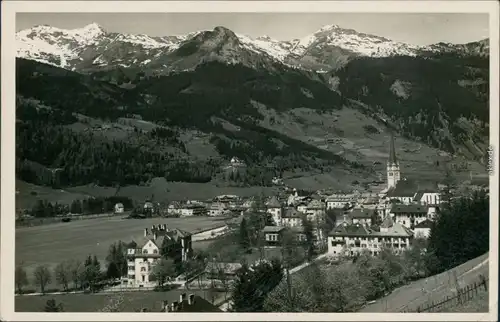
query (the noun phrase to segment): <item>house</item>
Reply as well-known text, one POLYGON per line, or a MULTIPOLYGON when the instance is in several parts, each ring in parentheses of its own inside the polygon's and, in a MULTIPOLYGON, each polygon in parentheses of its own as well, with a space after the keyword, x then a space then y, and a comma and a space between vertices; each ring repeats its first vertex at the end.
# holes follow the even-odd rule
POLYGON ((306 206, 305 212, 309 220, 318 222, 319 221, 323 220, 326 212, 326 208, 324 203, 318 200, 314 199, 306 206))
POLYGON ((204 206, 197 204, 185 204, 180 210, 180 216, 184 217, 195 216, 202 216, 206 215, 207 210, 204 206))
POLYGON ((393 216, 395 221, 403 225, 408 228, 413 229, 415 225, 427 219, 428 217, 428 211, 427 206, 423 205, 415 204, 411 204, 407 205, 403 204, 393 204, 390 211, 390 215, 393 216))
POLYGON ((297 202, 296 207, 297 211, 302 212, 300 213, 306 214, 307 210, 308 203, 304 201, 302 201, 298 203, 297 202))
POLYGON ((190 233, 177 229, 168 229, 165 223, 151 226, 151 232, 146 227, 144 230, 144 235, 136 241, 132 241, 127 251, 128 269, 127 279, 128 285, 139 287, 155 286, 156 282, 150 279, 153 269, 154 264, 161 258, 160 249, 165 240, 174 242, 178 242, 181 246, 181 255, 183 261, 187 260, 190 256, 192 252, 192 239, 190 233))
POLYGON ((328 240, 328 252, 334 256, 354 256, 359 254, 363 251, 367 251, 374 255, 378 255, 383 248, 387 247, 398 253, 410 247, 410 242, 413 237, 413 233, 407 228, 400 224, 394 222, 389 215, 384 220, 380 227, 380 231, 374 230, 363 224, 350 224, 345 222, 336 227, 329 233, 328 240))
POLYGON ((185 292, 179 296, 179 301, 175 301, 171 303, 167 301, 162 301, 162 307, 161 311, 166 313, 171 312, 186 312, 190 313, 201 312, 221 312, 223 311, 203 298, 194 294, 190 294, 187 296, 185 292))
POLYGON ((211 216, 221 216, 225 215, 228 211, 228 210, 225 204, 218 202, 214 202, 216 203, 212 203, 210 207, 208 209, 208 215, 211 216))
POLYGON ((175 216, 179 216, 182 214, 182 210, 183 206, 180 202, 174 201, 169 204, 167 208, 167 215, 175 217, 175 216))
POLYGON ((146 203, 145 201, 143 208, 145 213, 149 213, 151 214, 155 212, 154 205, 152 202, 147 201, 146 203))
POLYGON ((428 238, 430 235, 432 225, 432 221, 428 219, 425 220, 415 225, 414 229, 414 233, 415 237, 417 237, 428 238))
POLYGON ((310 197, 310 193, 294 188, 291 194, 288 196, 287 203, 288 206, 292 206, 295 205, 300 202, 308 202, 312 199, 310 197))
POLYGON ((116 203, 114 207, 114 213, 118 214, 120 213, 124 213, 124 205, 121 203, 116 203))
POLYGON ((281 225, 288 227, 298 227, 302 226, 302 222, 303 214, 299 212, 299 211, 292 207, 289 207, 284 209, 281 220, 281 225))
POLYGON ((203 278, 207 280, 220 280, 223 278, 227 280, 233 280, 237 278, 237 273, 242 267, 242 263, 234 263, 222 262, 210 261, 205 268, 203 274, 203 278), (223 277, 221 276, 223 273, 223 277))
POLYGON ((347 207, 355 202, 357 198, 355 194, 353 193, 342 192, 338 192, 331 195, 326 198, 326 209, 342 209, 347 207))
POLYGON ((356 208, 347 214, 349 215, 347 215, 351 223, 356 224, 361 224, 371 226, 372 224, 372 220, 373 210, 370 210, 362 208, 356 208))
POLYGON ((265 248, 269 248, 281 246, 283 234, 285 230, 285 227, 281 226, 265 226, 262 230, 263 237, 264 241, 264 246, 265 248))
POLYGON ((281 204, 275 196, 272 196, 270 200, 266 203, 266 211, 271 214, 272 218, 276 225, 281 225, 282 213, 282 206, 281 204))

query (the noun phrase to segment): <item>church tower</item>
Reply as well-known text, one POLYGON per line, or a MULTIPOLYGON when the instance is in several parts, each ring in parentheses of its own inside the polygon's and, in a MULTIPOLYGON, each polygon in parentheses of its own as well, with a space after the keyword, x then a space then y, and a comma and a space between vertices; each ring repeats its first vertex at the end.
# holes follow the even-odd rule
POLYGON ((390 145, 389 158, 387 164, 387 181, 388 189, 393 188, 395 187, 397 183, 400 179, 400 169, 398 161, 396 157, 394 138, 393 134, 391 133, 390 145))

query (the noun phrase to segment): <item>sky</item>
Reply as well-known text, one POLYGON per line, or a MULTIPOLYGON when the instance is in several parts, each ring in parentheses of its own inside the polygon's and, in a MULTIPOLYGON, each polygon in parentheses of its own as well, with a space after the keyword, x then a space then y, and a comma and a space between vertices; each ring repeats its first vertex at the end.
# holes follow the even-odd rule
POLYGON ((488 14, 452 13, 18 13, 16 17, 16 30, 29 29, 35 25, 45 24, 59 28, 68 29, 80 28, 94 22, 100 24, 106 31, 135 34, 144 34, 152 36, 180 35, 199 30, 210 30, 217 26, 223 26, 237 33, 255 37, 267 35, 278 40, 290 40, 307 36, 324 26, 334 24, 361 32, 384 37, 393 40, 418 45, 426 45, 439 42, 460 43, 465 43, 487 38, 489 34, 488 27, 488 14))

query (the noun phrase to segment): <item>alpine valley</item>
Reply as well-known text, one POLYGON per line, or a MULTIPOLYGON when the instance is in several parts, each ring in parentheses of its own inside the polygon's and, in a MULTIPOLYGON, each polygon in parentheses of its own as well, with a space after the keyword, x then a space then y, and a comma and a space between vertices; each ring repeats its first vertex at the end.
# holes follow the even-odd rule
POLYGON ((478 175, 485 175, 484 162, 489 139, 489 40, 485 39, 465 44, 440 43, 428 46, 417 46, 330 25, 303 39, 279 41, 266 36, 251 38, 222 27, 176 36, 155 37, 108 32, 96 23, 78 29, 66 30, 44 25, 21 31, 16 34, 17 58, 17 178, 30 184, 74 189, 92 184, 102 187, 151 186, 159 182, 193 183, 224 187, 245 188, 259 186, 271 186, 273 177, 282 177, 286 183, 310 188, 364 186, 380 181, 379 175, 385 171, 389 131, 395 132, 399 155, 407 176, 435 179, 444 173, 438 163, 444 158, 463 165, 467 178, 471 171, 478 175), (239 158, 246 166, 244 171, 227 171, 231 157, 239 158))

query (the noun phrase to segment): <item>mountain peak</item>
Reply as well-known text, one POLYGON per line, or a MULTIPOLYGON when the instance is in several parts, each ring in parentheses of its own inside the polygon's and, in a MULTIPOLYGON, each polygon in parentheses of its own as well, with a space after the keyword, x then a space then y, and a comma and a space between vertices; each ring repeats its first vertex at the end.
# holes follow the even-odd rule
POLYGON ((90 23, 81 29, 89 32, 92 32, 101 33, 105 31, 103 27, 97 23, 93 22, 94 23, 90 23))

